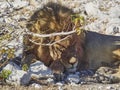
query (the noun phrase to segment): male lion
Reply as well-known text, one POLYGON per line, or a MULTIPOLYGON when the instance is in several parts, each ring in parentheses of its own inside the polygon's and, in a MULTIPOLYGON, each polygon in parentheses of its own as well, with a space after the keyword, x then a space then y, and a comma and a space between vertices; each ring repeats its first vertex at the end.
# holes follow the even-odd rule
MULTIPOLYGON (((82 55, 82 49, 80 44, 82 43, 82 38, 81 36, 75 33, 67 36, 60 36, 60 35, 48 37, 41 38, 39 37, 25 34, 24 37, 24 46, 25 44, 24 50, 24 54, 23 64, 26 63, 29 65, 30 63, 36 59, 41 61, 47 66, 51 68, 55 74, 59 74, 59 75, 63 74, 64 71, 72 72, 76 71, 76 67, 78 62, 76 54, 80 52, 79 57, 80 59, 82 55), (51 44, 52 42, 52 45, 48 45, 46 44, 51 44), (58 43, 53 43, 56 42, 58 43), (81 43, 79 43, 80 41, 81 43)), ((51 3, 45 4, 44 7, 38 10, 33 14, 28 22, 27 26, 28 30, 34 33, 41 34, 49 34, 57 32, 65 32, 73 30, 74 24, 72 21, 71 16, 72 15, 76 14, 70 9, 62 5, 55 3, 49 2, 51 3)))
MULTIPOLYGON (((75 33, 72 34, 67 37, 68 36, 59 36, 61 35, 42 38, 35 36, 29 35, 25 35, 24 46, 25 44, 24 51, 24 58, 23 62, 29 64, 34 60, 36 59, 41 61, 47 66, 51 68, 55 74, 61 75, 66 71, 70 72, 74 72, 78 70, 78 71, 82 69, 87 69, 87 68, 96 70, 100 67, 105 66, 112 67, 112 68, 114 72, 112 73, 107 74, 106 70, 104 73, 104 68, 98 70, 99 73, 99 71, 103 71, 102 73, 109 78, 110 78, 112 82, 116 82, 120 81, 120 71, 119 67, 120 55, 120 36, 115 36, 105 35, 89 31, 83 31, 79 36, 75 33), (46 44, 51 44, 52 42, 52 45, 48 45, 46 44), (56 43, 53 42, 58 42, 56 43)), ((42 8, 38 10, 33 14, 28 22, 27 27, 31 32, 39 34, 47 34, 64 31, 70 31, 74 28, 74 24, 71 20, 71 15, 75 14, 72 10, 66 7, 59 4, 53 3, 48 3, 42 8)))

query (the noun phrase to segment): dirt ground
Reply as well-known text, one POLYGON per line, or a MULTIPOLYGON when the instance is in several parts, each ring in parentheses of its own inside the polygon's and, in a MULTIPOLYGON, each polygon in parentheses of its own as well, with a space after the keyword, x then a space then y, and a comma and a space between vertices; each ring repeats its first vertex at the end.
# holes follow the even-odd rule
POLYGON ((29 86, 4 86, 0 85, 0 90, 120 90, 120 83, 116 84, 98 84, 94 83, 96 84, 88 84, 80 85, 82 84, 74 85, 69 85, 71 84, 67 85, 60 85, 62 86, 58 85, 60 86, 56 85, 42 86, 38 88, 33 87, 29 86))

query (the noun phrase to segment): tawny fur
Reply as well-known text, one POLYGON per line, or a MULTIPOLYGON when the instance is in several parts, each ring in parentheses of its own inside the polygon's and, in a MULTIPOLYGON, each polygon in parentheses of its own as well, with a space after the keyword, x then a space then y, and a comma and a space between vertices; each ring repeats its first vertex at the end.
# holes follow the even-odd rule
POLYGON ((87 31, 85 32, 84 45, 83 43, 84 47, 84 55, 83 59, 87 61, 88 63, 88 68, 92 69, 96 69, 100 67, 101 66, 110 65, 115 61, 120 60, 120 36, 113 36, 100 34, 95 32, 87 31))
POLYGON ((98 68, 98 71, 102 69, 105 69, 105 67, 110 67, 114 70, 117 71, 111 74, 107 74, 107 71, 101 74, 106 75, 111 79, 112 82, 109 83, 116 82, 120 82, 120 67, 119 69, 120 63, 120 36, 117 36, 105 35, 94 32, 89 31, 85 31, 84 44, 83 43, 84 49, 83 48, 84 53, 83 58, 79 60, 78 70, 79 69, 84 69, 82 68, 87 69, 85 68, 97 70, 98 68), (85 62, 87 63, 84 63, 85 62))

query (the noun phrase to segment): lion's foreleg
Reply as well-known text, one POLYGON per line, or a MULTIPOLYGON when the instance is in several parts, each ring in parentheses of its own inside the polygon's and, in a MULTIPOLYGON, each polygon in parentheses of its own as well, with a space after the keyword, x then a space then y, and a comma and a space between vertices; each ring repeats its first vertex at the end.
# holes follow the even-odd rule
POLYGON ((60 61, 61 60, 57 60, 53 61, 53 62, 50 66, 51 70, 52 70, 55 77, 55 81, 60 81, 64 79, 64 73, 63 73, 65 69, 63 65, 60 61))

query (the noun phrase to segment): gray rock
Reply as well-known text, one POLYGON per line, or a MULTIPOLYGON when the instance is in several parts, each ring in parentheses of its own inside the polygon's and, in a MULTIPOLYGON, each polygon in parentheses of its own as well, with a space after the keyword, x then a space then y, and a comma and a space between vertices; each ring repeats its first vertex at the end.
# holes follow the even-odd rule
POLYGON ((29 73, 26 72, 22 70, 16 70, 12 71, 12 72, 6 80, 7 84, 14 85, 23 85, 28 84, 31 78, 29 73))
POLYGON ((13 71, 22 69, 19 67, 19 66, 12 62, 10 62, 2 69, 4 70, 8 70, 13 71))
POLYGON ((5 9, 10 7, 10 4, 6 2, 0 2, 0 9, 5 9))
POLYGON ((12 62, 10 62, 2 69, 5 70, 10 70, 12 72, 8 77, 6 80, 6 83, 12 85, 24 85, 29 83, 31 75, 30 77, 30 74, 22 70, 21 69, 19 66, 12 62))
POLYGON ((116 34, 120 32, 120 19, 118 18, 112 18, 114 19, 110 19, 106 26, 106 32, 104 33, 109 34, 116 34))
POLYGON ((13 1, 15 2, 11 2, 11 5, 16 9, 18 9, 26 6, 30 3, 28 1, 18 0, 13 1))
POLYGON ((54 79, 52 78, 48 78, 47 81, 49 83, 54 83, 54 79))
POLYGON ((89 4, 88 2, 85 6, 85 10, 88 15, 88 16, 99 17, 99 16, 101 13, 99 9, 98 10, 98 6, 91 2, 89 4))
POLYGON ((113 34, 111 35, 116 34, 120 33, 120 26, 112 25, 108 27, 107 26, 106 33, 107 34, 113 34))
POLYGON ((80 82, 80 77, 76 74, 71 74, 67 76, 67 81, 71 83, 76 83, 76 84, 80 82))
POLYGON ((113 18, 120 18, 120 12, 119 14, 120 10, 120 6, 114 6, 116 7, 111 7, 108 13, 109 13, 110 17, 113 18))
POLYGON ((31 64, 29 70, 28 70, 31 74, 31 75, 39 77, 49 77, 53 76, 52 71, 41 62, 39 61, 34 62, 36 63, 31 64))
POLYGON ((9 16, 8 18, 4 18, 4 22, 7 23, 12 23, 12 20, 9 16))
POLYGON ((38 89, 42 88, 43 87, 39 84, 35 83, 34 82, 31 86, 38 89))

